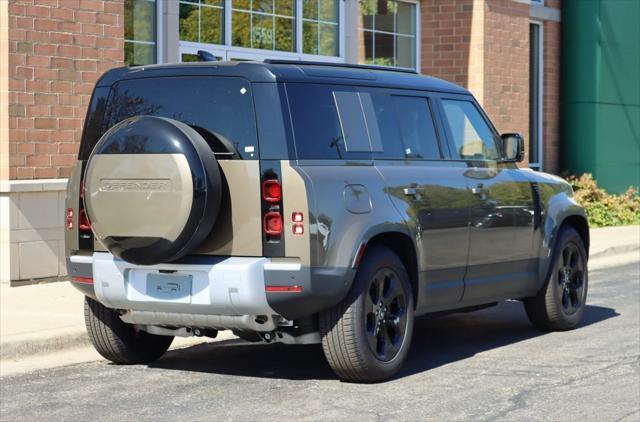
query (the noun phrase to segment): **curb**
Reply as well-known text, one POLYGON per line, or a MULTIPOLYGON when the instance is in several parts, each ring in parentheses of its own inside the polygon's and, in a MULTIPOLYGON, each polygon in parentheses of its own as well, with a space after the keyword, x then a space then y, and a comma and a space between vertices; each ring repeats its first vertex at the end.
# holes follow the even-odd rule
POLYGON ((600 251, 590 255, 588 260, 596 259, 629 253, 637 251, 640 251, 640 244, 636 243, 629 243, 631 244, 613 246, 600 251))
POLYGON ((90 341, 84 329, 78 329, 55 335, 51 335, 43 338, 12 340, 0 343, 0 359, 10 359, 41 354, 49 353, 66 349, 81 347, 86 347, 91 345, 90 341))
MULTIPOLYGON (((84 327, 76 330, 67 330, 67 332, 49 336, 45 338, 35 339, 12 340, 6 342, 0 343, 0 360, 6 360, 29 357, 84 347, 91 347, 91 343, 84 327)), ((213 338, 205 337, 176 337, 169 350, 173 350, 192 346, 198 344, 236 339, 238 338, 230 332, 225 330, 218 333, 217 337, 213 338)))

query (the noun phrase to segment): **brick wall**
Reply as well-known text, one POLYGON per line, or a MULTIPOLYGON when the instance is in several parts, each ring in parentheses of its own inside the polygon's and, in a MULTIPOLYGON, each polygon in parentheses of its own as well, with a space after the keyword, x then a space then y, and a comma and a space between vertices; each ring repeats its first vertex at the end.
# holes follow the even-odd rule
MULTIPOLYGON (((423 0, 421 10, 421 32, 422 36, 421 69, 424 73, 457 83, 471 90, 501 132, 519 132, 524 134, 528 152, 529 116, 529 34, 530 4, 510 0, 423 0)), ((555 172, 559 171, 559 158, 560 22, 546 21, 544 25, 544 162, 546 171, 555 172)), ((546 0, 545 7, 560 8, 560 0, 546 0)))
POLYGON ((529 5, 509 0, 491 0, 485 5, 484 76, 484 101, 483 105, 499 132, 520 132, 525 138, 525 151, 528 151, 529 115, 529 5))
POLYGON ((560 53, 561 44, 560 23, 558 22, 546 21, 543 26, 544 38, 544 51, 543 55, 544 67, 544 89, 543 112, 543 134, 544 138, 543 159, 544 171, 557 174, 560 170, 560 68, 561 64, 560 53))
POLYGON ((67 177, 75 161, 87 104, 95 82, 104 71, 123 64, 124 9, 123 0, 12 0, 9 4, 9 149, 10 156, 9 179, 59 178, 67 177))
POLYGON ((421 67, 422 73, 444 79, 468 87, 469 68, 471 49, 472 14, 474 7, 474 0, 423 0, 421 6, 421 67))

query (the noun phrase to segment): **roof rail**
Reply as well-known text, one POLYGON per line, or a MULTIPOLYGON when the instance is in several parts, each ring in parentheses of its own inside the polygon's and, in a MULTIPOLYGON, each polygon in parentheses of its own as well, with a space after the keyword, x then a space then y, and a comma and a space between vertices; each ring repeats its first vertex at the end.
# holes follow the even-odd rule
POLYGON ((324 66, 331 67, 351 68, 356 69, 390 71, 395 72, 417 74, 417 71, 413 69, 392 67, 388 67, 373 65, 352 64, 346 63, 327 62, 305 61, 294 60, 276 59, 266 59, 262 62, 269 64, 279 64, 302 65, 324 66))

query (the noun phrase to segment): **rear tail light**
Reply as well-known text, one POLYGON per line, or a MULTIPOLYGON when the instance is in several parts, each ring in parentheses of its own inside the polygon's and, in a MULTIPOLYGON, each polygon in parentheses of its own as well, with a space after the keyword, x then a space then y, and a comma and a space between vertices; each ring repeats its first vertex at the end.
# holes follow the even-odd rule
POLYGON ((294 224, 293 227, 293 234, 296 235, 303 235, 304 233, 304 226, 301 224, 294 224))
POLYGON ((94 282, 93 278, 88 277, 74 276, 73 275, 72 280, 73 282, 87 284, 93 284, 94 282))
POLYGON ((292 221, 295 223, 302 223, 304 219, 303 214, 302 212, 293 212, 292 215, 292 221))
POLYGON ((85 209, 82 209, 79 214, 78 223, 79 229, 84 231, 88 231, 91 230, 91 224, 86 213, 85 209))
POLYGON ((66 212, 66 216, 65 220, 66 222, 66 229, 68 230, 72 230, 74 225, 73 220, 74 212, 73 208, 67 208, 66 212))
POLYGON ((293 292, 295 293, 302 292, 302 286, 297 285, 289 286, 284 286, 268 285, 264 288, 266 292, 293 292))
POLYGON ((279 212, 271 211, 264 215, 263 223, 264 233, 274 236, 278 236, 282 234, 283 228, 282 216, 279 212))
POLYGON ((272 203, 276 203, 280 202, 282 195, 282 191, 281 186, 278 180, 273 179, 269 179, 264 181, 262 185, 262 189, 263 199, 267 202, 272 203))

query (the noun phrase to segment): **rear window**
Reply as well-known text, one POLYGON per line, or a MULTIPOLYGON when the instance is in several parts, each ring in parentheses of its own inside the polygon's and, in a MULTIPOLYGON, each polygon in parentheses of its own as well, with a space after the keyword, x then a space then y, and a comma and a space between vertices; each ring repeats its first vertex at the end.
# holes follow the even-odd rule
MULTIPOLYGON (((108 101, 105 121, 103 125, 103 132, 121 121, 133 116, 146 115, 170 118, 186 123, 198 131, 212 146, 215 152, 223 152, 207 138, 209 133, 221 135, 232 144, 238 156, 243 159, 257 159, 259 155, 254 112, 250 83, 240 78, 200 77, 172 77, 170 78, 153 78, 122 81, 114 85, 108 101)), ((217 158, 226 158, 223 155, 217 158)))

